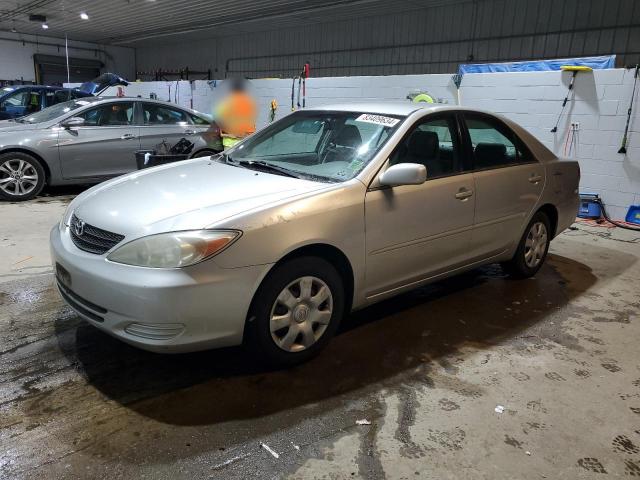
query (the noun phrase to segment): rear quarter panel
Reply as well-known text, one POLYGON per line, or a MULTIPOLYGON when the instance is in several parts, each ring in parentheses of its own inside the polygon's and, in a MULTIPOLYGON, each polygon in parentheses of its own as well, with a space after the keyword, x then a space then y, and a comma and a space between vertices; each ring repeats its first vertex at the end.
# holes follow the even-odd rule
POLYGON ((558 222, 555 234, 556 236, 574 223, 577 213, 579 205, 579 192, 580 170, 578 162, 573 160, 560 158, 560 159, 546 163, 547 177, 547 181, 542 201, 554 205, 558 212, 558 222))

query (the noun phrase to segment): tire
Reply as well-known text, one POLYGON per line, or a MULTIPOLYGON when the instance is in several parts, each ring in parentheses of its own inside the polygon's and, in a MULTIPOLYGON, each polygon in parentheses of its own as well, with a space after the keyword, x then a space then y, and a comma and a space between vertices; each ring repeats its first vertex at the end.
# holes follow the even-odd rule
POLYGON ((315 356, 326 346, 337 329, 344 313, 345 299, 343 280, 333 265, 319 257, 298 257, 279 266, 267 276, 254 297, 246 325, 246 345, 261 359, 274 366, 291 366, 305 362, 315 356), (310 294, 306 295, 308 285, 310 294))
POLYGON ((503 269, 511 276, 515 278, 527 278, 535 275, 542 266, 546 258, 551 240, 550 232, 551 232, 549 217, 544 212, 537 212, 533 217, 527 226, 513 258, 508 262, 502 264, 503 269))
POLYGON ((31 199, 38 195, 45 185, 45 172, 40 162, 30 155, 22 152, 11 152, 0 155, 0 198, 11 201, 23 201, 31 199))
POLYGON ((203 150, 195 153, 191 158, 196 158, 207 157, 215 155, 219 153, 212 150, 203 150))

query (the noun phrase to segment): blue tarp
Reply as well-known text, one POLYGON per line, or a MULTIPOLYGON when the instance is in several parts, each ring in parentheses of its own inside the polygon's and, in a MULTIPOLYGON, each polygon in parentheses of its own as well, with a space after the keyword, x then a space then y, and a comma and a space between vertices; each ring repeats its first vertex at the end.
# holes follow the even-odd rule
POLYGON ((604 56, 558 59, 550 60, 528 61, 497 63, 471 64, 463 64, 459 65, 459 74, 462 75, 469 73, 486 73, 509 72, 555 71, 560 70, 562 66, 566 65, 591 67, 593 69, 607 69, 615 67, 615 55, 604 56))

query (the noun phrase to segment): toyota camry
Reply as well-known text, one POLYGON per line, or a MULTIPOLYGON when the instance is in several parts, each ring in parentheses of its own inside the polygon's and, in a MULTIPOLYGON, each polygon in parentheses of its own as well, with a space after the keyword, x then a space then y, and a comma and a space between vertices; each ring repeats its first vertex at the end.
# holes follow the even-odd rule
POLYGON ((485 264, 499 263, 514 277, 532 277, 545 262, 550 241, 574 221, 578 205, 579 168, 577 162, 559 158, 514 121, 485 112, 458 107, 376 103, 332 106, 297 111, 257 132, 223 154, 143 170, 113 179, 87 190, 75 199, 49 237, 57 285, 64 300, 88 323, 130 344, 155 352, 183 352, 243 344, 273 363, 289 365, 307 360, 326 346, 345 315, 399 293, 485 264))

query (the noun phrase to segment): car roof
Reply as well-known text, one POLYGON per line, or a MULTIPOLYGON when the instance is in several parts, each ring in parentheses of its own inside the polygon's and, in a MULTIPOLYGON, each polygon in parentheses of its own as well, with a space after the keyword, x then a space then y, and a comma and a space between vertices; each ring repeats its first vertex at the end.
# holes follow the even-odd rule
POLYGON ((91 97, 79 99, 80 100, 93 103, 105 102, 132 101, 142 101, 146 103, 153 103, 158 105, 176 108, 192 113, 196 114, 205 115, 201 112, 199 112, 187 107, 173 103, 165 101, 147 98, 139 97, 130 97, 100 96, 93 96, 91 97))
POLYGON ((12 88, 14 92, 15 91, 23 89, 29 89, 33 88, 42 89, 69 90, 74 90, 74 88, 64 87, 60 86, 42 85, 8 85, 2 88, 12 88))
POLYGON ((461 110, 485 112, 481 110, 467 108, 456 105, 422 103, 415 103, 408 101, 392 101, 388 102, 369 102, 351 103, 331 104, 311 108, 306 110, 338 111, 351 112, 373 113, 387 115, 407 116, 419 110, 427 110, 430 112, 434 112, 452 110, 461 110))

